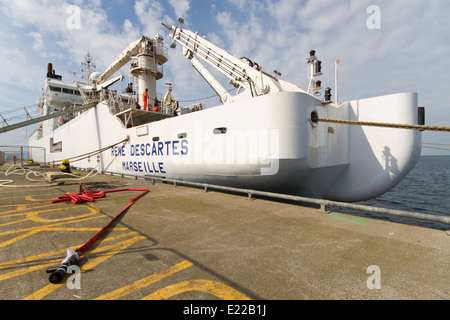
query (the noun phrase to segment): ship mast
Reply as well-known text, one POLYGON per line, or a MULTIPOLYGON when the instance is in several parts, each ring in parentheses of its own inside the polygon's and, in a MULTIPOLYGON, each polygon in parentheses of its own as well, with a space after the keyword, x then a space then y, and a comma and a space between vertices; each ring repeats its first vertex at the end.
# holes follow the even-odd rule
POLYGON ((321 81, 317 80, 317 78, 323 74, 321 71, 321 63, 315 55, 315 51, 311 49, 310 54, 310 55, 307 59, 309 67, 308 74, 309 81, 308 88, 307 92, 311 95, 316 96, 321 89, 322 89, 321 85, 321 81))
POLYGON ((92 85, 90 77, 93 72, 93 68, 94 70, 96 67, 96 66, 92 64, 93 60, 93 58, 90 54, 89 51, 85 57, 84 56, 85 61, 81 62, 81 65, 83 65, 84 69, 82 69, 82 72, 85 72, 87 76, 87 85, 92 85))
MULTIPOLYGON (((310 50, 310 56, 306 58, 309 66, 308 75, 308 94, 315 96, 320 96, 320 90, 322 90, 322 82, 317 78, 323 75, 322 70, 322 65, 321 67, 322 62, 315 56, 315 50, 310 50)), ((327 87, 324 91, 324 96, 323 103, 331 103, 331 88, 327 87)))

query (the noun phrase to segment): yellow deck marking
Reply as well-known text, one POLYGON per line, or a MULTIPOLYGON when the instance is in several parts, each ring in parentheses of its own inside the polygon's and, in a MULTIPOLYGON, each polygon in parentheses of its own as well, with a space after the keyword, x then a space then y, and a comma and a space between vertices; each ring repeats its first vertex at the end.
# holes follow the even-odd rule
POLYGON ((0 224, 0 227, 27 221, 30 221, 42 223, 50 223, 54 222, 72 220, 81 218, 93 215, 99 212, 99 209, 93 210, 88 206, 82 206, 88 208, 91 212, 86 214, 70 217, 54 219, 46 219, 38 216, 41 213, 56 211, 60 211, 73 209, 77 209, 77 207, 61 208, 50 209, 46 210, 42 210, 25 213, 17 213, 12 215, 4 216, 0 217, 0 218, 4 218, 16 216, 21 215, 26 215, 26 218, 9 222, 8 223, 0 224))
MULTIPOLYGON (((56 189, 60 187, 61 186, 50 186, 41 188, 34 189, 33 187, 33 191, 38 191, 51 189, 56 189)), ((8 189, 10 190, 0 191, 0 195, 2 193, 11 193, 11 188, 8 189)), ((22 190, 19 188, 15 188, 14 190, 15 194, 16 192, 20 192, 22 190)), ((22 188, 23 192, 28 192, 30 191, 29 189, 23 190, 22 188)))
POLYGON ((193 265, 193 263, 186 260, 165 270, 158 272, 140 280, 111 292, 103 295, 94 300, 113 300, 118 299, 135 291, 143 288, 149 285, 167 277, 171 275, 187 268, 193 265))
POLYGON ((21 211, 34 210, 40 208, 46 208, 51 207, 55 210, 64 210, 68 208, 72 208, 72 206, 68 207, 66 203, 60 202, 62 203, 50 204, 47 203, 42 205, 40 203, 20 204, 8 205, 16 208, 14 209, 9 211, 5 211, 1 213, 0 212, 0 216, 5 215, 3 214, 14 213, 23 214, 25 213, 21 211), (66 204, 66 206, 65 207, 55 208, 58 204, 66 204))
MULTIPOLYGON (((47 200, 45 201, 50 201, 54 199, 55 198, 43 199, 36 199, 32 196, 22 196, 26 199, 25 200, 33 202, 42 201, 47 200)), ((52 195, 57 196, 53 194, 41 194, 43 195, 39 195, 37 196, 52 195)), ((19 197, 18 197, 16 198, 21 198, 19 197)))
MULTIPOLYGON (((20 219, 22 220, 17 220, 10 222, 2 224, 0 224, 0 228, 1 227, 14 224, 27 221, 29 219, 20 219)), ((8 217, 10 217, 9 215, 8 217)))
MULTIPOLYGON (((59 262, 61 262, 61 258, 60 258, 34 266, 28 267, 18 270, 0 275, 0 281, 24 274, 41 269, 51 266, 53 266, 59 262)), ((67 249, 61 249, 50 252, 11 261, 0 264, 0 269, 20 264, 34 261, 48 257, 65 253, 67 249)), ((113 237, 108 237, 100 242, 109 242, 137 234, 138 233, 134 231, 122 235, 118 235, 113 237)), ((126 228, 115 228, 114 231, 129 230, 126 228)), ((70 247, 74 250, 81 246, 81 245, 70 247)), ((98 244, 97 240, 94 244, 98 244)), ((99 250, 103 248, 99 248, 99 250)))
MULTIPOLYGON (((87 251, 84 255, 88 255, 93 253, 97 253, 114 248, 116 248, 112 250, 108 251, 96 258, 90 261, 81 267, 81 271, 82 273, 89 270, 111 257, 130 246, 137 242, 147 238, 144 236, 138 236, 131 239, 115 244, 99 248, 96 248, 88 253, 87 251)), ((39 300, 61 287, 65 285, 65 283, 60 283, 58 284, 49 284, 40 289, 27 297, 23 300, 39 300)))
MULTIPOLYGON (((78 219, 93 215, 93 214, 97 214, 99 211, 98 209, 94 210, 90 209, 92 208, 86 207, 89 209, 90 213, 79 215, 75 217, 71 217, 55 219, 47 219, 39 217, 39 213, 53 211, 55 210, 49 210, 35 211, 27 213, 27 219, 33 221, 33 222, 50 223, 61 221, 65 221, 69 220, 78 219)), ((60 210, 62 209, 58 209, 56 210, 60 210)))
POLYGON ((37 265, 25 268, 10 272, 0 275, 0 281, 1 281, 18 276, 31 272, 56 265, 62 261, 60 257, 59 259, 56 259, 48 261, 42 264, 37 265))
POLYGON ((166 299, 179 294, 191 291, 199 291, 211 294, 221 299, 226 300, 251 300, 246 296, 232 288, 222 283, 209 280, 197 279, 195 280, 190 280, 181 282, 174 285, 170 285, 158 290, 147 296, 142 299, 145 300, 157 300, 166 299))
POLYGON ((106 218, 106 216, 96 216, 94 217, 87 218, 81 219, 76 219, 69 221, 62 222, 45 225, 32 227, 22 229, 7 231, 0 233, 0 236, 3 235, 18 233, 29 231, 44 229, 62 225, 70 224, 72 223, 86 221, 101 218, 106 218))
MULTIPOLYGON (((22 195, 22 196, 4 197, 0 197, 0 201, 3 200, 9 200, 13 199, 24 198, 25 200, 34 202, 37 201, 43 201, 48 199, 34 199, 34 197, 29 195, 22 195)), ((46 196, 51 195, 54 197, 58 197, 62 195, 59 193, 46 193, 44 194, 38 194, 34 196, 46 196)), ((52 198, 47 200, 49 200, 49 201, 54 199, 56 198, 52 198)))
POLYGON ((24 239, 33 235, 37 233, 47 231, 48 228, 51 227, 68 224, 73 223, 81 222, 91 220, 102 218, 105 218, 105 216, 95 216, 93 217, 87 218, 74 220, 65 222, 57 223, 50 225, 34 227, 18 230, 11 231, 0 233, 0 236, 3 235, 14 233, 27 232, 22 235, 6 241, 0 243, 0 248, 5 247, 11 244, 24 239))
MULTIPOLYGON (((90 205, 86 205, 78 208, 88 208, 88 209, 92 215, 93 214, 100 213, 101 211, 97 208, 93 206, 90 205)), ((31 230, 36 228, 40 228, 38 227, 31 227, 27 229, 15 230, 7 232, 0 233, 0 235, 11 233, 24 232, 22 231, 31 230)), ((68 221, 70 222, 53 223, 55 224, 47 225, 48 226, 54 226, 56 225, 70 223, 75 222, 77 221, 68 221)), ((47 222, 56 222, 58 221, 47 220, 47 222)), ((63 211, 67 209, 61 209, 61 208, 57 210, 59 210, 63 211)), ((71 219, 76 220, 77 218, 76 216, 71 219)), ((105 214, 104 217, 107 217, 105 214)))
MULTIPOLYGON (((67 204, 69 202, 62 202, 54 204, 52 204, 48 201, 43 201, 41 202, 32 202, 22 203, 12 204, 0 205, 0 209, 3 208, 18 206, 22 205, 26 206, 31 205, 41 205, 41 204, 49 206, 52 205, 62 204, 66 203, 67 204)), ((5 198, 1 198, 0 200, 3 199, 7 199, 5 198)))
MULTIPOLYGON (((18 259, 1 263, 0 264, 0 269, 1 269, 12 266, 29 262, 33 262, 33 261, 45 258, 52 256, 61 254, 65 253, 67 249, 60 249, 54 251, 36 255, 18 259)), ((72 247, 71 248, 75 250, 78 247, 76 246, 72 247)), ((2 280, 1 277, 0 275, 0 280, 2 280)))
POLYGON ((83 204, 81 207, 80 205, 74 206, 67 205, 66 203, 47 204, 35 203, 31 203, 29 204, 20 204, 14 205, 12 206, 16 206, 16 208, 12 210, 2 212, 0 215, 2 215, 10 213, 15 213, 24 214, 28 213, 26 211, 34 210, 38 209, 47 208, 47 210, 43 210, 37 211, 35 212, 42 212, 60 210, 64 210, 78 208, 83 207, 83 204), (61 204, 66 206, 62 206, 58 207, 56 206, 61 205, 61 204))
MULTIPOLYGON (((29 237, 40 232, 59 231, 97 231, 102 228, 63 227, 71 223, 87 221, 106 217, 105 215, 99 216, 100 210, 91 205, 70 206, 63 202, 55 204, 45 202, 56 198, 60 194, 46 193, 45 194, 17 196, 0 198, 0 200, 23 198, 31 203, 22 204, 2 205, 0 208, 12 208, 7 211, 0 213, 0 218, 17 217, 24 214, 24 219, 0 224, 0 227, 27 221, 47 224, 40 226, 0 233, 0 235, 15 234, 23 232, 23 234, 9 240, 0 243, 0 248, 5 247, 11 244, 29 237), (86 206, 90 212, 73 217, 68 217, 53 219, 48 219, 38 216, 42 213, 68 210, 86 206), (43 199, 39 197, 53 195, 53 199, 43 199)), ((232 288, 222 283, 214 281, 201 279, 196 279, 182 282, 162 288, 144 297, 143 300, 166 299, 179 294, 192 291, 199 291, 211 294, 221 299, 230 300, 249 300, 249 298, 232 288)), ((97 247, 84 253, 83 257, 95 254, 97 256, 80 267, 82 273, 88 271, 132 245, 141 240, 148 239, 144 236, 136 236, 138 232, 130 232, 123 235, 119 235, 101 240, 102 242, 111 241, 130 236, 135 236, 130 239, 101 247, 97 247)), ((64 254, 67 249, 57 250, 7 262, 0 263, 0 269, 13 266, 20 267, 19 264, 36 263, 0 275, 0 281, 19 276, 55 265, 61 262, 61 257, 52 260, 38 261, 54 256, 64 254)), ((148 286, 194 265, 192 262, 185 260, 165 270, 158 272, 101 296, 95 299, 117 299, 148 286)), ((59 284, 48 284, 25 298, 25 300, 40 300, 66 284, 64 282, 59 284)), ((114 232, 128 230, 127 228, 113 228, 114 232)), ((73 249, 78 248, 74 245, 73 249)))

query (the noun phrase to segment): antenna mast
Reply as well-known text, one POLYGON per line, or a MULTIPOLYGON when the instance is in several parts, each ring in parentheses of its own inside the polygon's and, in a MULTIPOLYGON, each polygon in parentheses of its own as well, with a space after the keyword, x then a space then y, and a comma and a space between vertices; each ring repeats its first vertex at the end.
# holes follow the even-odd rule
POLYGON ((81 70, 83 71, 81 72, 86 72, 87 76, 87 83, 88 85, 92 85, 90 78, 91 74, 93 73, 93 69, 97 68, 96 67, 96 66, 92 64, 93 60, 93 58, 90 54, 89 51, 85 57, 84 56, 85 61, 80 63, 86 68, 81 70))

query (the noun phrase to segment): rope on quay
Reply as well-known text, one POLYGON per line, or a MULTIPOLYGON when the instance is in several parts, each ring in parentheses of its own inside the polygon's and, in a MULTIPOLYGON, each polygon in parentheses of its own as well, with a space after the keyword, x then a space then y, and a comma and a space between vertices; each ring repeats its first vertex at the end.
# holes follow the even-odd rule
POLYGON ((365 126, 380 127, 391 128, 404 129, 408 129, 424 131, 431 131, 450 132, 450 127, 446 126, 439 126, 417 125, 403 124, 389 123, 371 122, 359 121, 347 120, 331 119, 319 118, 316 116, 312 116, 311 119, 314 122, 326 122, 342 124, 355 125, 365 126))
MULTIPOLYGON (((40 187, 55 186, 61 184, 61 182, 49 183, 52 181, 47 177, 46 173, 43 173, 25 168, 21 167, 17 169, 15 165, 11 165, 5 172, 5 176, 13 174, 23 174, 27 180, 34 182, 38 181, 47 182, 43 184, 14 185, 13 186, 14 180, 0 180, 0 187, 22 188, 35 187, 40 187), (29 175, 33 175, 40 178, 37 179, 32 179, 29 175)), ((66 158, 67 160, 72 159, 77 159, 71 161, 74 162, 79 161, 105 151, 116 145, 129 141, 129 136, 126 138, 116 143, 91 152, 75 156, 70 158, 66 158)), ((90 171, 86 176, 81 177, 68 173, 67 172, 67 177, 62 179, 69 180, 82 180, 88 177, 95 176, 99 171, 99 165, 98 165, 90 171)), ((57 160, 52 163, 58 163, 62 162, 62 160, 57 160)))

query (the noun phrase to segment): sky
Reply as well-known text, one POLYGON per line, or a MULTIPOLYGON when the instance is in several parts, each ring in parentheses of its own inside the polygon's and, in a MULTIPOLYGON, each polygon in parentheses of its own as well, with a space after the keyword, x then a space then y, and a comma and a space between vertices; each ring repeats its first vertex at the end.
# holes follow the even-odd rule
MULTIPOLYGON (((12 110, 34 105, 41 95, 48 62, 67 81, 72 81, 74 71, 78 80, 82 79, 81 64, 87 52, 91 53, 98 72, 103 72, 106 68, 127 45, 145 35, 151 38, 157 34, 163 35, 167 48, 172 41, 167 30, 158 21, 176 25, 178 17, 184 17, 184 28, 195 32, 237 57, 245 56, 255 61, 269 74, 278 69, 282 78, 307 90, 307 69, 306 58, 312 48, 322 62, 322 85, 334 89, 334 62, 339 59, 339 102, 401 92, 418 92, 420 106, 426 107, 426 125, 450 126, 450 0, 199 0, 111 0, 107 1, 61 0, 0 0, 0 114, 12 110)), ((179 44, 175 49, 169 49, 169 60, 164 66, 164 78, 157 87, 158 93, 165 94, 164 82, 172 82, 173 94, 179 98, 182 106, 190 105, 192 100, 214 96, 212 90, 184 57, 179 44)), ((450 133, 423 132, 423 142, 450 144, 450 133)), ((449 155, 450 151, 422 148, 422 155, 449 155)), ((201 100, 208 108, 220 103, 216 97, 201 100)), ((0 145, 9 135, 25 136, 30 132, 13 133, 0 137, 0 145)), ((118 88, 123 90, 128 82, 124 81, 118 88)), ((122 69, 121 74, 128 76, 127 70, 122 69)))

